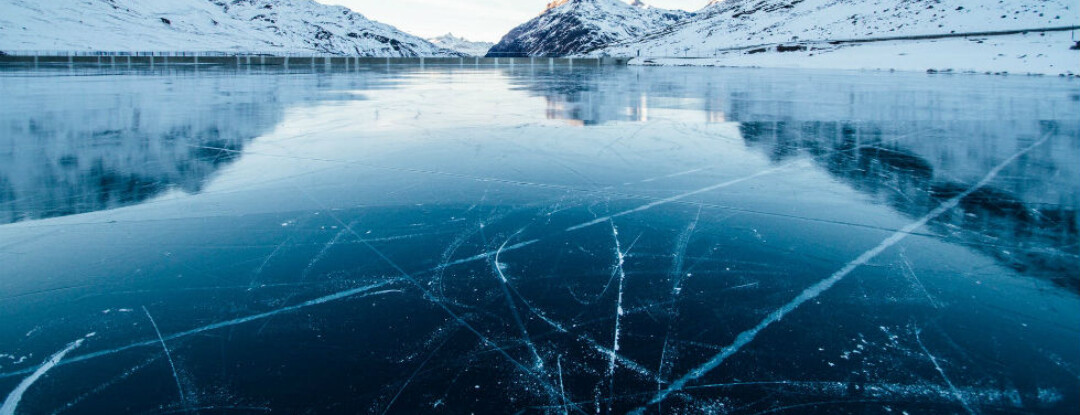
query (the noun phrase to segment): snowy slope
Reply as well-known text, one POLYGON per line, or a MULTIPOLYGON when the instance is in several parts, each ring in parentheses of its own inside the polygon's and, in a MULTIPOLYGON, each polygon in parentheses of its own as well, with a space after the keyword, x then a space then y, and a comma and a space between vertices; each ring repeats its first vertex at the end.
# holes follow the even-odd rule
POLYGON ((1067 27, 1080 25, 1077 3, 1071 0, 1040 0, 1035 2, 1016 0, 715 0, 695 16, 659 32, 609 46, 593 53, 620 56, 667 57, 647 59, 650 63, 667 64, 865 69, 928 70, 954 69, 958 71, 1063 74, 1080 72, 1080 55, 1068 49, 1075 43, 1070 32, 1056 32, 963 37, 944 39, 907 39, 903 38, 1067 27), (829 42, 882 39, 892 40, 866 43, 829 42), (679 61, 671 57, 709 57, 701 60, 679 61), (799 44, 803 50, 789 49, 799 44))
POLYGON ((1073 0, 846 0, 715 0, 694 17, 669 29, 607 48, 608 53, 622 55, 641 54, 651 56, 712 55, 718 49, 799 41, 863 39, 868 38, 1029 29, 1080 25, 1077 3, 1073 0))
POLYGON ((559 0, 549 4, 546 10, 539 16, 515 28, 489 51, 489 56, 560 56, 582 53, 613 42, 628 40, 661 30, 688 17, 689 13, 650 7, 636 0, 632 5, 619 0, 559 0))
POLYGON ((438 56, 450 53, 418 37, 407 34, 387 25, 372 21, 344 7, 323 5, 310 0, 1 0, 0 5, 0 50, 38 50, 61 51, 79 50, 118 51, 206 51, 327 53, 369 56, 438 56))
POLYGON ((1070 32, 1057 32, 1037 33, 1033 32, 1027 34, 914 41, 889 41, 859 44, 827 45, 816 45, 804 50, 779 53, 772 49, 765 53, 749 53, 745 50, 727 51, 708 58, 657 58, 635 59, 632 63, 648 65, 675 65, 830 69, 924 71, 954 73, 998 73, 1068 75, 1080 74, 1080 51, 1068 49, 1073 43, 1070 32))
POLYGON ((430 42, 442 48, 459 52, 471 56, 484 56, 494 44, 489 42, 476 42, 455 36, 451 33, 438 37, 426 39, 430 42))

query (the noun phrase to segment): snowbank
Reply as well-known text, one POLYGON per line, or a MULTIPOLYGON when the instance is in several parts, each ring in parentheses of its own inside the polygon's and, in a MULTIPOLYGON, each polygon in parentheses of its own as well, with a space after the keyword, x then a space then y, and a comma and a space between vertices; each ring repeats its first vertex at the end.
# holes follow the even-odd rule
POLYGON ((702 58, 643 58, 631 60, 631 64, 644 65, 673 65, 759 67, 918 71, 1065 75, 1080 74, 1080 51, 1070 48, 1076 44, 1073 32, 1045 32, 998 36, 909 41, 890 41, 833 45, 826 43, 799 47, 794 44, 782 48, 790 51, 781 52, 774 46, 723 52, 714 57, 702 58))

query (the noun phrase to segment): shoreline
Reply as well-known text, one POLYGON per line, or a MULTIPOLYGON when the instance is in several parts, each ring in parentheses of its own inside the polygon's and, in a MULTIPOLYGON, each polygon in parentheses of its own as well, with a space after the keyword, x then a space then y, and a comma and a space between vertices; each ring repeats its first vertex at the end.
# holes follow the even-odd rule
POLYGON ((801 44, 727 50, 710 57, 644 57, 631 59, 628 65, 651 66, 712 66, 719 67, 819 69, 1004 75, 1008 74, 1074 77, 1080 74, 1080 51, 1075 49, 1076 41, 1072 32, 1030 32, 1021 34, 918 40, 892 40, 875 42, 831 44, 827 43, 801 44))

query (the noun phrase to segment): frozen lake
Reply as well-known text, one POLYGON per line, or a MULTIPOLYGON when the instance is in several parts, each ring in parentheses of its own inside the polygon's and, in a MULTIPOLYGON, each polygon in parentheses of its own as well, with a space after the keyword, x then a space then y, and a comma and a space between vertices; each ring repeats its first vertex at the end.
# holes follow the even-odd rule
POLYGON ((690 68, 378 67, 290 72, 267 69, 0 69, 0 400, 0 414, 589 413, 852 413, 1075 414, 1080 404, 1080 82, 1054 78, 690 68))

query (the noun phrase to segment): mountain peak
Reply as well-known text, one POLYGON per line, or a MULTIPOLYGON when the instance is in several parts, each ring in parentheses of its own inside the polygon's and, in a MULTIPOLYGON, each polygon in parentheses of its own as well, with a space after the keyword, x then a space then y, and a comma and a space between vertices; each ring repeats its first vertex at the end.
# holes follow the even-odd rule
POLYGON ((569 2, 571 0, 554 0, 556 1, 549 2, 546 7, 544 11, 548 11, 559 7, 569 2))
POLYGON ((559 0, 548 3, 546 10, 534 19, 515 28, 490 50, 489 56, 563 56, 583 53, 613 42, 624 41, 661 30, 692 15, 688 12, 660 9, 647 5, 641 0, 559 0))
POLYGON ((572 6, 577 5, 587 5, 599 7, 610 6, 614 7, 625 6, 623 7, 630 6, 642 8, 649 8, 650 6, 641 0, 633 0, 629 3, 623 0, 555 0, 548 3, 545 12, 568 5, 572 6))
POLYGON ((481 42, 471 41, 464 38, 455 36, 453 33, 448 33, 442 36, 426 39, 431 43, 439 47, 456 52, 471 56, 482 56, 495 44, 488 42, 481 42))

